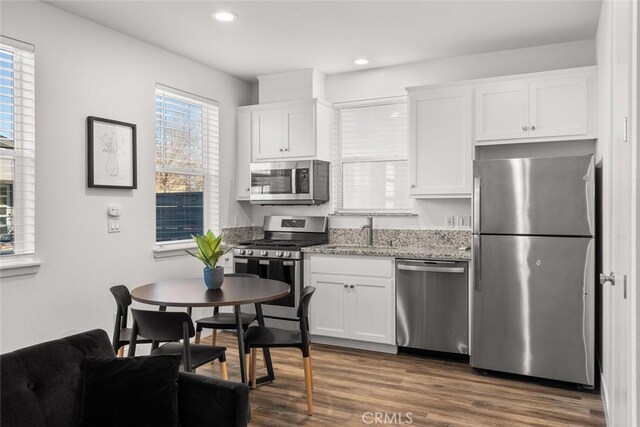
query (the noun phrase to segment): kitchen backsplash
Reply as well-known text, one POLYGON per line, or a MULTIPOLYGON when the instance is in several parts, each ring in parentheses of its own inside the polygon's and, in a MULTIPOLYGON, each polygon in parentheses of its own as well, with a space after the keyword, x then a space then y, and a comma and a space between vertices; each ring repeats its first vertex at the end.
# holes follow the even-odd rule
MULTIPOLYGON (((471 246, 471 230, 448 229, 374 229, 373 235, 374 239, 374 245, 379 246, 408 247, 452 247, 457 248, 471 246)), ((234 227, 222 228, 223 243, 231 245, 244 241, 262 239, 264 235, 262 226, 240 226, 234 227)), ((367 230, 361 230, 357 228, 329 228, 329 240, 330 244, 349 245, 367 245, 367 230)))
MULTIPOLYGON (((408 247, 453 247, 457 248, 470 246, 472 235, 470 230, 416 229, 374 229, 373 234, 374 245, 379 246, 408 247)), ((331 244, 346 245, 367 245, 367 230, 361 230, 357 228, 336 228, 329 230, 330 234, 329 239, 331 244)))
POLYGON ((236 244, 240 242, 249 241, 251 240, 262 239, 264 234, 262 226, 240 226, 236 227, 221 228, 221 232, 223 237, 222 240, 225 244, 230 245, 236 244))

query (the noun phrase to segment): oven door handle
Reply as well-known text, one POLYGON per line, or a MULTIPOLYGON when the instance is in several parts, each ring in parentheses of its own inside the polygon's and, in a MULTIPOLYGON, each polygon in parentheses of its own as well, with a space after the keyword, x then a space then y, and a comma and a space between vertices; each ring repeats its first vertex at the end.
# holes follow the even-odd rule
MULTIPOLYGON (((239 263, 244 264, 248 263, 248 259, 244 258, 237 258, 236 257, 235 262, 239 263)), ((294 266, 296 262, 292 261, 283 261, 283 265, 286 266, 294 266)), ((269 265, 269 260, 261 260, 259 261, 260 265, 269 265)))

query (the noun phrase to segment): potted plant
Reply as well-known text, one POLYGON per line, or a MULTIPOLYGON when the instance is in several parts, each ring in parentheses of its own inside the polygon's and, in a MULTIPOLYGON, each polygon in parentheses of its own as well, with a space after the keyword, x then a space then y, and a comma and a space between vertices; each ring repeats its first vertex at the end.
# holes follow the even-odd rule
POLYGON ((189 251, 185 251, 204 263, 204 281, 208 289, 217 289, 221 287, 224 279, 224 268, 216 265, 224 252, 221 247, 221 243, 222 235, 217 236, 209 229, 205 235, 191 235, 196 243, 198 248, 197 254, 189 251))

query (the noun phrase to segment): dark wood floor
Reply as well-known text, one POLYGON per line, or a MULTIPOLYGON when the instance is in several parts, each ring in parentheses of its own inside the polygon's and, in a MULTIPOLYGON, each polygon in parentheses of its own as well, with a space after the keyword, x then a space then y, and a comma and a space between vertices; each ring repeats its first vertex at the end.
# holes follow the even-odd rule
MULTIPOLYGON (((387 413, 387 425, 410 425, 423 426, 605 426, 603 408, 598 395, 474 373, 468 364, 410 355, 390 355, 314 344, 312 353, 314 374, 314 416, 307 416, 302 357, 297 349, 272 349, 276 379, 274 383, 262 385, 249 393, 253 419, 250 426, 338 426, 383 425, 383 417, 377 425, 374 418, 376 412, 387 413)), ((239 379, 237 348, 234 334, 224 332, 219 334, 218 345, 226 345, 230 380, 239 379)), ((218 365, 198 368, 198 374, 219 376, 218 365)), ((258 376, 265 373, 260 354, 258 360, 258 376)))

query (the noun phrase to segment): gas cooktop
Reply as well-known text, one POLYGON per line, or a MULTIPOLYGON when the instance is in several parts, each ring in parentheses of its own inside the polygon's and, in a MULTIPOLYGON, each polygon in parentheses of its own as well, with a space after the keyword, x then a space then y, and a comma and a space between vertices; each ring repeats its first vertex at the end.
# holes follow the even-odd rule
POLYGON ((289 240, 267 239, 262 239, 251 241, 241 242, 236 246, 239 247, 266 248, 270 247, 287 248, 299 248, 307 246, 316 245, 324 243, 323 241, 303 240, 289 240))

